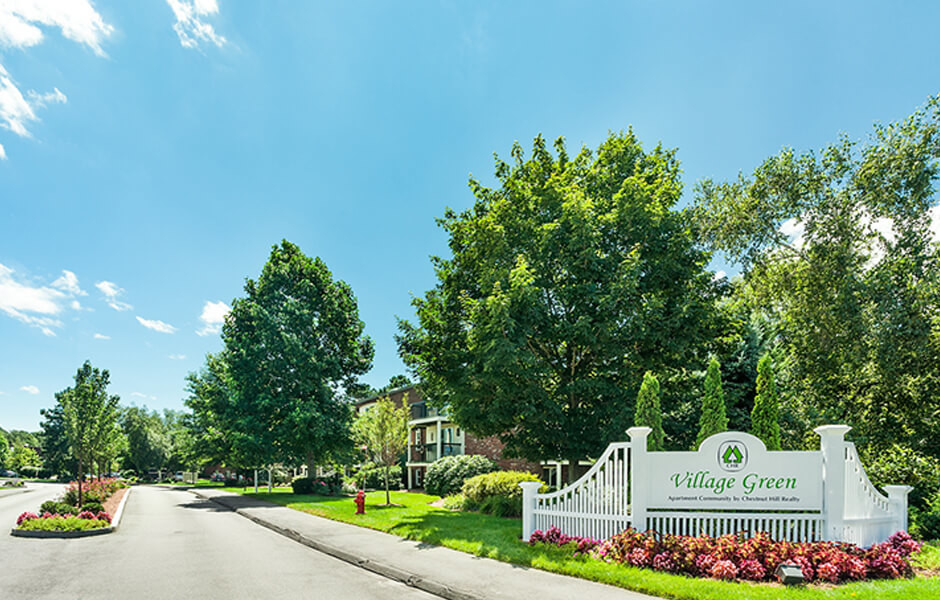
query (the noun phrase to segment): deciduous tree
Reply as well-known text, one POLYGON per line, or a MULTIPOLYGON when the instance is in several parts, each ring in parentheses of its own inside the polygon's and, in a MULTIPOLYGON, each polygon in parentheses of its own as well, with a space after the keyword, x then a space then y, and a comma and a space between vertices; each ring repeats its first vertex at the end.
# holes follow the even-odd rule
POLYGON ((335 281, 323 260, 305 256, 297 246, 285 240, 274 248, 257 281, 249 279, 245 285, 246 296, 235 300, 222 331, 232 405, 230 424, 236 452, 257 465, 305 460, 310 468, 349 446, 350 411, 343 392, 371 367, 373 343, 363 332, 365 324, 359 319, 356 299, 350 287, 343 281, 335 281))
POLYGON ((365 452, 375 464, 383 468, 386 497, 386 505, 390 505, 390 471, 401 459, 407 448, 409 413, 407 395, 403 399, 403 406, 399 407, 388 398, 379 399, 374 405, 356 418, 353 424, 353 436, 356 442, 364 446, 365 452))
POLYGON ((433 258, 438 284, 414 302, 418 323, 400 322, 399 349, 404 360, 419 376, 431 402, 450 406, 452 417, 472 434, 500 436, 507 455, 535 460, 569 459, 572 477, 577 461, 600 454, 609 442, 618 440, 633 420, 634 402, 644 371, 678 373, 703 360, 715 326, 715 298, 720 288, 706 268, 710 256, 698 248, 687 212, 673 210, 681 194, 680 170, 674 151, 659 147, 646 152, 632 132, 611 134, 595 154, 586 148, 572 159, 559 139, 554 157, 541 136, 535 140, 531 158, 526 159, 520 145, 512 147, 513 164, 496 160, 497 189, 470 180, 476 203, 463 213, 448 210, 439 222, 450 237, 451 258, 433 258))

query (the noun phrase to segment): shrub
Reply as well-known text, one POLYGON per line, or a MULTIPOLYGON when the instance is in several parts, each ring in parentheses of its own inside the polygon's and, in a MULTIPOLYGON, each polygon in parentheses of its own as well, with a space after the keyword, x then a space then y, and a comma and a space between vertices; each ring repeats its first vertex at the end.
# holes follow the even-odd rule
POLYGON ((335 473, 328 476, 315 478, 305 477, 296 477, 291 483, 292 489, 294 494, 305 495, 324 495, 322 496, 337 495, 342 493, 342 477, 339 473, 335 473))
POLYGON ((434 495, 445 496, 458 493, 466 480, 478 475, 495 471, 498 467, 495 462, 481 455, 461 455, 457 456, 444 457, 432 463, 427 469, 425 481, 425 492, 434 495))
POLYGON ((521 516, 522 510, 522 490, 519 486, 519 482, 530 481, 540 481, 538 477, 528 472, 514 471, 498 471, 475 476, 465 481, 460 492, 465 496, 468 502, 478 506, 480 511, 487 514, 506 517, 513 516, 521 516))
POLYGON ((920 545, 904 532, 895 533, 885 542, 865 550, 853 544, 830 542, 797 543, 772 541, 767 534, 761 533, 749 538, 740 535, 725 535, 720 537, 660 535, 652 531, 641 533, 631 529, 602 542, 566 536, 554 528, 544 533, 536 531, 529 543, 545 543, 562 547, 577 541, 577 552, 584 552, 581 547, 588 547, 593 558, 604 561, 684 574, 689 576, 710 577, 719 579, 770 580, 779 564, 786 562, 799 564, 806 580, 836 583, 853 580, 908 577, 914 574, 908 558, 920 550, 920 545))
POLYGON ((925 540, 940 540, 940 491, 938 491, 926 502, 927 508, 921 512, 916 509, 912 509, 911 528, 913 533, 918 537, 925 540))
MULTIPOLYGON (((940 491, 940 463, 937 459, 917 452, 911 449, 895 444, 877 454, 867 470, 868 476, 875 485, 881 487, 894 484, 914 486, 909 495, 910 505, 920 510, 927 509, 927 500, 940 491)), ((940 504, 936 509, 940 512, 940 504)))
MULTIPOLYGON (((358 490, 361 485, 366 489, 380 489, 384 490, 385 486, 384 479, 384 467, 377 467, 372 463, 366 463, 351 477, 346 478, 345 482, 352 485, 354 489, 358 490)), ((398 464, 390 468, 389 481, 389 486, 391 490, 398 490, 402 488, 402 468, 398 464)))
POLYGON ((102 512, 104 509, 102 502, 93 501, 89 501, 84 503, 81 508, 82 513, 86 511, 95 513, 102 512))
POLYGON ((63 515, 68 514, 76 514, 80 511, 75 507, 67 503, 53 500, 48 500, 50 501, 43 502, 39 510, 40 514, 47 513, 63 515))
POLYGON ((457 511, 468 510, 468 505, 466 497, 462 494, 454 494, 445 498, 443 502, 443 507, 448 510, 453 511, 457 511))
MULTIPOLYGON (((114 478, 104 478, 100 479, 92 479, 82 482, 83 502, 93 501, 103 503, 116 491, 127 486, 127 484, 114 478)), ((78 482, 73 481, 69 483, 62 501, 73 506, 78 506, 78 482)))
POLYGON ((109 526, 111 520, 102 518, 77 516, 45 515, 43 517, 27 519, 23 520, 19 525, 19 529, 35 531, 75 531, 96 529, 109 526))

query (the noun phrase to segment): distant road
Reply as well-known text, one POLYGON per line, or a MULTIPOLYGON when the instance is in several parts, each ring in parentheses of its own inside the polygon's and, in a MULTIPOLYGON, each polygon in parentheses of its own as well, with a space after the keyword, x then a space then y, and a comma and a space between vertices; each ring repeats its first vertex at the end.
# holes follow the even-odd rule
POLYGON ((61 493, 62 485, 34 484, 36 491, 0 498, 0 597, 4 600, 69 599, 210 600, 345 599, 434 600, 434 596, 374 574, 315 551, 183 491, 153 487, 135 487, 128 500, 121 525, 114 534, 70 540, 41 540, 9 536, 9 529, 23 510, 36 511, 40 503, 61 493))

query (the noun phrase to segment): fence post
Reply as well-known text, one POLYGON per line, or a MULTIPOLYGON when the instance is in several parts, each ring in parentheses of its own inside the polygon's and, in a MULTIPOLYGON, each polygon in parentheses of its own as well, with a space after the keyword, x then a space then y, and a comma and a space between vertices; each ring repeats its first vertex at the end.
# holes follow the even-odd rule
POLYGON ((899 531, 907 531, 908 527, 908 494, 914 488, 906 485, 886 485, 883 489, 887 492, 892 514, 895 518, 895 529, 892 533, 899 531))
POLYGON ((845 493, 845 446, 844 437, 851 427, 846 425, 825 425, 813 429, 820 437, 820 445, 823 461, 823 487, 824 493, 823 504, 824 527, 825 541, 843 541, 844 533, 845 493))
POLYGON ((523 529, 522 534, 522 540, 527 543, 535 529, 534 524, 535 523, 534 514, 537 493, 542 484, 540 481, 528 481, 519 483, 523 491, 522 502, 522 525, 523 529))
POLYGON ((649 478, 647 470, 647 438, 652 431, 651 427, 631 427, 626 431, 630 438, 630 486, 629 495, 632 527, 639 531, 647 531, 647 488, 649 484, 649 478))

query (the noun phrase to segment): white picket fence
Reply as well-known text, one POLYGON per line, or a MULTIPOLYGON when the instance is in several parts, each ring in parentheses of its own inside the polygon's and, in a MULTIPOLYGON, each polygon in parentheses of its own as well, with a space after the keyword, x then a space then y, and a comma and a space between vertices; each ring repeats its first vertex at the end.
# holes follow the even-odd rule
MULTIPOLYGON (((806 458, 807 453, 798 453, 811 464, 821 465, 822 500, 794 506, 792 510, 669 510, 664 506, 650 506, 650 454, 646 450, 649 427, 633 427, 628 432, 631 441, 611 444, 586 474, 576 482, 556 492, 539 494, 537 482, 523 482, 523 539, 528 541, 534 531, 556 527, 568 535, 605 539, 631 526, 639 531, 654 530, 662 534, 718 536, 731 533, 755 534, 763 531, 774 539, 798 542, 824 540, 852 542, 865 547, 885 540, 893 533, 907 528, 907 496, 910 486, 886 486, 887 497, 881 494, 869 481, 853 443, 843 440, 849 426, 831 425, 815 429, 821 438, 820 456, 806 458)), ((786 460, 786 452, 773 453, 775 460, 786 460)))

